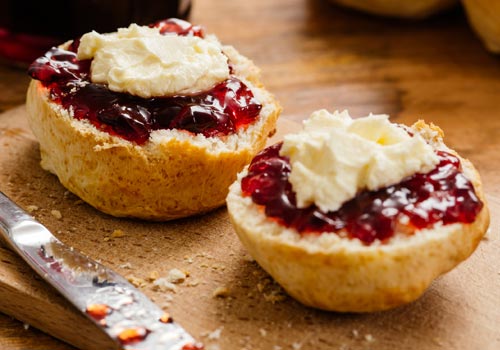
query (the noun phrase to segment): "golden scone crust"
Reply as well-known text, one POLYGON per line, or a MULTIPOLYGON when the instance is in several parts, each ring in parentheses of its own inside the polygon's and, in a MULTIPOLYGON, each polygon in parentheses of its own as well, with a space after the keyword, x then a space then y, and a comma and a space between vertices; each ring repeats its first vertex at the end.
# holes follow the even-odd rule
POLYGON ((274 133, 276 121, 281 109, 274 97, 267 92, 259 81, 258 70, 251 61, 240 55, 231 47, 227 46, 223 49, 234 63, 236 75, 248 84, 263 107, 257 121, 246 129, 224 138, 209 138, 177 130, 161 130, 152 132, 149 141, 140 146, 116 136, 100 131, 88 122, 77 120, 71 116, 71 112, 50 101, 47 90, 40 82, 33 80, 30 84, 27 95, 27 108, 30 127, 40 144, 41 166, 56 175, 66 188, 97 209, 117 217, 131 217, 152 220, 168 220, 206 212, 223 205, 230 184, 236 179, 236 175, 265 144, 269 134, 274 133))
MULTIPOLYGON (((275 221, 266 217, 261 208, 253 203, 250 197, 242 197, 240 180, 246 175, 246 168, 238 177, 238 181, 231 186, 227 201, 229 215, 235 230, 243 244, 259 264, 293 297, 306 305, 322 309, 343 312, 368 312, 389 309, 415 300, 422 294, 434 279, 450 270, 473 253, 488 228, 489 222, 489 212, 485 200, 479 175, 473 166, 467 159, 460 158, 465 175, 473 184, 479 198, 484 202, 484 206, 473 223, 467 224, 436 225, 431 229, 421 230, 410 236, 398 233, 387 243, 376 242, 368 246, 355 239, 342 238, 335 234, 308 235, 302 236, 293 229, 286 228, 275 221)), ((414 125, 414 129, 431 138, 440 139, 440 129, 420 123, 414 125)), ((442 149, 445 145, 435 145, 442 149)))
POLYGON ((411 1, 389 0, 331 0, 331 1, 340 5, 378 15, 387 16, 406 18, 424 18, 448 8, 458 3, 458 0, 425 0, 411 1))
POLYGON ((462 0, 466 13, 473 28, 482 40, 488 50, 494 53, 500 53, 500 2, 488 0, 462 0))

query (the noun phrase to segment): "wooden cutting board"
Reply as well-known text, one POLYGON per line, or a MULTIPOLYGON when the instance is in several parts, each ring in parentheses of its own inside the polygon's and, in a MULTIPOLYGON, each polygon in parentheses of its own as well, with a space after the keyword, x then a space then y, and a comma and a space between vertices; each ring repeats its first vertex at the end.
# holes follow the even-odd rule
MULTIPOLYGON (((491 229, 473 256, 456 269, 434 282, 428 291, 416 302, 390 311, 363 315, 324 312, 304 307, 287 296, 247 254, 231 228, 224 207, 204 216, 164 223, 156 223, 114 218, 96 211, 63 188, 56 177, 40 169, 38 146, 26 123, 24 106, 0 115, 0 189, 24 208, 31 208, 32 214, 62 240, 134 280, 141 290, 167 311, 193 335, 215 349, 311 349, 500 349, 500 343, 500 262, 499 226, 500 200, 496 197, 488 196, 492 217, 491 229), (173 267, 188 272, 190 276, 172 291, 158 291, 153 288, 152 279, 166 276, 173 267)), ((0 246, 0 310, 77 347, 88 349, 104 349, 110 347, 106 339, 51 288, 33 274, 22 261, 7 249, 0 246)), ((281 119, 277 137, 297 127, 295 123, 281 119)))

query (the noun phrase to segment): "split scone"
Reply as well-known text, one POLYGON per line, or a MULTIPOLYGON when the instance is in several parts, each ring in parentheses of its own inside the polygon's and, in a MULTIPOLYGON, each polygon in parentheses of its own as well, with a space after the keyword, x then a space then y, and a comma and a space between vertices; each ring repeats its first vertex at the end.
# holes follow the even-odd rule
POLYGON ((346 7, 378 15, 405 18, 411 18, 416 19, 425 18, 450 8, 453 6, 458 4, 458 0, 423 0, 413 1, 387 0, 330 0, 333 2, 346 7))
POLYGON ((42 167, 55 174, 66 188, 97 209, 115 216, 159 220, 167 220, 205 212, 223 205, 230 184, 236 179, 236 175, 265 144, 268 136, 274 132, 277 118, 281 109, 271 94, 264 89, 259 79, 259 70, 251 61, 238 53, 233 47, 221 45, 214 35, 205 35, 204 30, 185 21, 169 19, 144 27, 133 24, 110 34, 88 33, 78 39, 52 49, 30 66, 29 73, 33 79, 27 93, 27 108, 30 125, 40 144, 42 167))
POLYGON ((343 312, 366 312, 388 309, 413 301, 421 295, 434 279, 453 268, 473 252, 488 228, 489 216, 479 176, 473 165, 443 144, 443 132, 437 127, 420 121, 409 127, 390 123, 386 115, 374 115, 354 120, 345 112, 331 114, 324 110, 313 113, 300 133, 285 136, 284 142, 267 148, 258 154, 230 188, 227 203, 230 219, 241 241, 255 259, 290 295, 308 306, 343 312))

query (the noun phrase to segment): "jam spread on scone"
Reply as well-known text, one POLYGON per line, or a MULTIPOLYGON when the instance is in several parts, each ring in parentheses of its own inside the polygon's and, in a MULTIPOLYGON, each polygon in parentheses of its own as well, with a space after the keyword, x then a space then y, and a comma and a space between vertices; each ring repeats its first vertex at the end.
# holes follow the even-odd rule
MULTIPOLYGON (((111 91, 105 84, 95 83, 90 80, 92 60, 79 60, 77 56, 80 40, 76 40, 65 49, 55 47, 38 59, 30 66, 29 73, 33 79, 39 80, 48 90, 51 101, 72 112, 74 117, 79 120, 87 120, 101 130, 139 144, 144 144, 152 131, 160 129, 177 129, 209 137, 229 135, 254 122, 258 116, 262 107, 248 87, 232 73, 228 79, 218 83, 209 90, 193 94, 146 98, 120 92, 111 91)), ((152 27, 159 28, 160 34, 171 35, 205 37, 202 29, 184 21, 172 19, 154 23, 152 27)))
POLYGON ((484 205, 476 195, 473 185, 462 173, 459 158, 447 152, 435 151, 440 161, 433 170, 425 174, 418 173, 408 177, 399 183, 374 191, 362 191, 352 199, 344 203, 339 210, 332 212, 324 212, 314 204, 304 208, 297 207, 295 194, 288 179, 291 169, 289 158, 280 155, 281 142, 265 149, 254 158, 249 167, 247 175, 242 179, 241 184, 243 194, 251 197, 254 203, 261 205, 267 216, 275 219, 282 225, 296 229, 300 234, 318 234, 324 232, 341 233, 346 232, 350 238, 357 238, 367 245, 376 240, 384 241, 390 238, 397 232, 412 234, 419 229, 431 228, 435 224, 441 221, 444 225, 455 223, 472 223, 484 205))

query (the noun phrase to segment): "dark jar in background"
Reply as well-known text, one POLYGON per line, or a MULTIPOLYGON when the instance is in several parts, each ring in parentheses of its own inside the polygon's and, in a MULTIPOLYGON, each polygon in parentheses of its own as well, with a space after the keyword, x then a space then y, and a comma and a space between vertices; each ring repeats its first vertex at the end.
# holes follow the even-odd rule
POLYGON ((46 52, 50 47, 58 45, 67 40, 72 39, 92 30, 96 30, 101 33, 114 31, 120 27, 126 27, 131 23, 146 25, 162 19, 173 17, 184 19, 188 17, 191 6, 191 0, 51 0, 47 1, 39 0, 0 0, 0 57, 5 61, 12 63, 29 63, 46 52))

